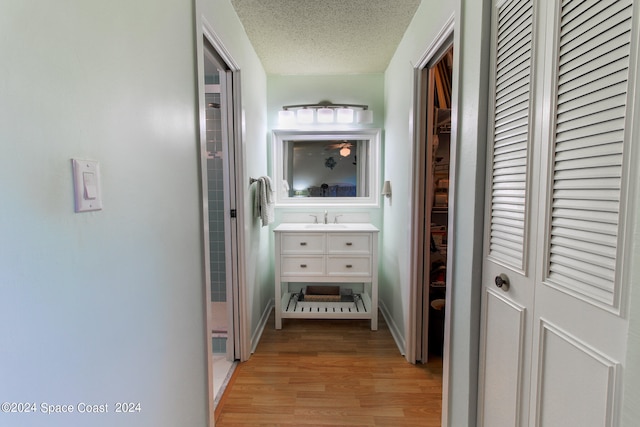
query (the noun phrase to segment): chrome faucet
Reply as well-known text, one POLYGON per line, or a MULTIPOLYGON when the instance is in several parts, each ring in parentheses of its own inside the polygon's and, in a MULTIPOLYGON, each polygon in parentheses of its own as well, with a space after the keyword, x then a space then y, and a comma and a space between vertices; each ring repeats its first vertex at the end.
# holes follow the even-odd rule
POLYGON ((328 224, 328 212, 326 209, 324 212, 324 224, 328 224))
POLYGON ((309 216, 313 217, 314 219, 314 224, 318 224, 318 216, 316 215, 310 214, 309 216))

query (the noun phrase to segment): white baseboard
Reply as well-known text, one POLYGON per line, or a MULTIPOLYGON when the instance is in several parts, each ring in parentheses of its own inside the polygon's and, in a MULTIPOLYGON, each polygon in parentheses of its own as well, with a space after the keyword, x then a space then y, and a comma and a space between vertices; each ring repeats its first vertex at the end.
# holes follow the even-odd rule
POLYGON ((384 318, 388 326, 392 336, 402 356, 406 356, 406 343, 405 339, 397 325, 394 321, 383 301, 379 299, 379 307, 380 311, 384 318))
POLYGON ((263 332, 268 320, 269 316, 271 312, 275 307, 275 303, 274 299, 270 299, 263 312, 259 322, 256 329, 251 337, 251 354, 253 354, 256 349, 263 332))

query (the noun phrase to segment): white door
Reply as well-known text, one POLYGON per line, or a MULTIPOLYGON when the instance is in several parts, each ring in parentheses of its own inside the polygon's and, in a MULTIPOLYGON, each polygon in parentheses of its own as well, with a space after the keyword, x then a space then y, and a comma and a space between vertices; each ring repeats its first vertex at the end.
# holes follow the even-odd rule
POLYGON ((483 275, 481 342, 481 363, 479 387, 479 425, 488 427, 515 426, 528 416, 527 406, 520 403, 528 401, 530 385, 529 370, 532 348, 532 332, 531 328, 535 281, 533 277, 536 253, 531 246, 536 243, 531 237, 537 234, 537 223, 532 211, 537 204, 536 192, 537 182, 532 172, 534 157, 535 98, 536 76, 534 41, 536 37, 533 2, 513 0, 499 3, 493 8, 492 25, 492 67, 494 71, 491 104, 487 181, 485 240, 483 275))
POLYGON ((626 218, 632 215, 626 207, 630 161, 636 63, 638 17, 631 0, 589 1, 496 1, 494 22, 497 51, 494 121, 488 167, 493 173, 489 183, 487 240, 483 278, 483 321, 479 413, 479 426, 617 426, 617 407, 621 394, 620 372, 625 362, 627 327, 624 300, 628 280, 625 276, 627 247, 625 240, 626 218), (510 109, 511 120, 500 110, 503 80, 514 93, 528 79, 530 103, 510 109), (527 154, 504 159, 500 137, 505 122, 509 132, 524 131, 527 154), (524 185, 508 180, 512 193, 505 195, 500 178, 514 166, 525 175, 524 185), (510 287, 506 292, 494 285, 494 278, 503 272, 508 276, 510 287), (500 228, 503 216, 522 225, 522 231, 500 228), (529 69, 507 81, 509 72, 528 62, 529 69), (502 56, 502 45, 519 55, 502 56), (520 60, 530 51, 532 60, 520 60), (521 114, 528 116, 526 130, 521 114), (514 209, 522 216, 512 218, 514 209))

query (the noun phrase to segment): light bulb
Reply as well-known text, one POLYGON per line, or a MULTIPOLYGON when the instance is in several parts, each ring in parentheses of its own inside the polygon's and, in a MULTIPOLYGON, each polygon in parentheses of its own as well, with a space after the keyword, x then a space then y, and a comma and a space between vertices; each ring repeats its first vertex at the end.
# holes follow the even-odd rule
POLYGON ((300 123, 308 124, 313 123, 313 110, 311 109, 301 109, 297 110, 297 121, 300 123))
POLYGON ((356 113, 356 121, 359 123, 364 124, 368 124, 373 123, 373 112, 374 111, 366 109, 368 110, 358 110, 356 113))
POLYGON ((278 121, 281 126, 286 127, 291 127, 295 125, 295 115, 294 111, 288 110, 282 110, 278 112, 278 121))
POLYGON ((340 108, 336 110, 336 121, 339 123, 352 123, 354 118, 354 110, 349 108, 340 108))
POLYGON ((334 120, 334 114, 333 109, 329 108, 321 108, 317 110, 317 119, 318 123, 332 123, 334 120))

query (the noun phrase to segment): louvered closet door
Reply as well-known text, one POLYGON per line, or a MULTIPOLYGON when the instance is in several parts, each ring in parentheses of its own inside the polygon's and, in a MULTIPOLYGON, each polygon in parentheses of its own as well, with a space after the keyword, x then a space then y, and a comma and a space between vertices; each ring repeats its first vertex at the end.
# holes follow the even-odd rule
POLYGON ((531 165, 535 154, 533 141, 535 120, 534 109, 536 81, 535 69, 536 57, 535 45, 537 13, 532 0, 510 0, 496 2, 493 9, 492 84, 490 110, 486 213, 483 279, 479 406, 479 426, 493 427, 526 425, 530 384, 529 373, 532 336, 531 328, 534 281, 531 274, 531 266, 535 252, 530 249, 530 236, 535 234, 536 221, 532 221, 528 213, 536 203, 536 181, 532 180, 531 165), (496 284, 496 276, 505 282, 500 288, 496 284))
POLYGON ((534 315, 534 343, 530 426, 617 426, 616 403, 621 398, 619 378, 626 352, 627 322, 622 301, 625 294, 624 261, 626 251, 624 244, 626 211, 625 198, 630 166, 632 85, 636 69, 632 64, 639 49, 631 29, 639 22, 631 0, 573 1, 562 0, 548 9, 546 19, 549 38, 545 47, 550 60, 546 67, 545 93, 551 102, 541 142, 546 154, 541 163, 541 176, 548 177, 540 188, 540 232, 537 238, 538 258, 534 315))
POLYGON ((488 163, 486 229, 483 292, 479 425, 490 427, 513 426, 618 426, 617 409, 621 396, 620 374, 625 364, 627 325, 624 302, 629 281, 624 272, 630 262, 625 239, 628 219, 637 216, 626 203, 631 162, 634 94, 637 77, 638 33, 636 28, 640 19, 631 0, 510 0, 496 2, 493 19, 495 52, 488 163), (510 289, 498 288, 492 280, 501 273, 509 277, 510 289))

